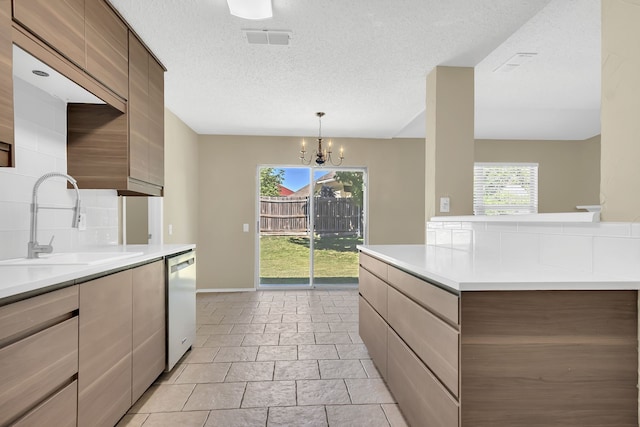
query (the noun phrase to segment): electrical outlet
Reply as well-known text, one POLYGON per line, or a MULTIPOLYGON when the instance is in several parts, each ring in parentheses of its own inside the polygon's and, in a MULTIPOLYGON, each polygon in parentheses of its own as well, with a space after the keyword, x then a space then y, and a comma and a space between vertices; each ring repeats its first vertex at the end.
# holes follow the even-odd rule
POLYGON ((440 200, 440 212, 442 213, 446 213, 450 212, 450 198, 448 197, 441 197, 440 200))
POLYGON ((87 227, 87 222, 86 213, 80 213, 79 215, 78 230, 81 231, 86 231, 87 227))
POLYGON ((168 226, 168 234, 171 235, 173 234, 173 226, 174 225, 170 224, 168 226))

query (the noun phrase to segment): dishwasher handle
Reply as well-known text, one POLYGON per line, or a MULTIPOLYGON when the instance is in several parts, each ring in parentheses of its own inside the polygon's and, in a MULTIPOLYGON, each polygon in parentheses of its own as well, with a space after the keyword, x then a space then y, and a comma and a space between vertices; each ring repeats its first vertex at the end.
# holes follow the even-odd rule
POLYGON ((189 259, 179 263, 170 267, 170 273, 172 274, 183 269, 188 267, 194 264, 195 262, 195 258, 189 258, 189 259))

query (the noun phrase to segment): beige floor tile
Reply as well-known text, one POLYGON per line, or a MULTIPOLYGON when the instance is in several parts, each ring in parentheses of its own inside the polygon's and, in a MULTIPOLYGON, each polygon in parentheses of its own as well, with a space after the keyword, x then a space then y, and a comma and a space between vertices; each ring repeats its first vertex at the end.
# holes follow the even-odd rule
POLYGON ((363 343, 362 339, 357 331, 353 332, 350 332, 348 333, 352 341, 352 343, 357 344, 361 344, 363 343))
POLYGON ((366 360, 360 360, 360 361, 364 368, 367 374, 368 378, 381 378, 381 374, 380 374, 372 360, 368 359, 364 359, 366 360))
POLYGON ((280 338, 279 345, 288 345, 311 344, 315 344, 315 338, 314 333, 281 333, 280 338))
POLYGON ((315 333, 316 344, 352 344, 352 340, 347 332, 330 332, 328 333, 315 333))
POLYGON ((220 325, 214 324, 205 324, 198 327, 196 333, 199 335, 207 334, 205 335, 218 334, 229 334, 234 324, 224 324, 220 325))
POLYGON ((336 347, 340 359, 370 359, 368 352, 364 344, 337 344, 336 347))
POLYGON ((182 362, 187 364, 194 363, 208 363, 212 362, 215 356, 219 350, 219 347, 203 347, 199 348, 193 348, 185 354, 185 356, 182 362))
POLYGON ((169 372, 164 372, 156 379, 155 384, 173 384, 185 368, 188 365, 184 364, 176 364, 173 369, 169 372))
POLYGON ((298 360, 296 361, 279 361, 275 362, 274 380, 291 380, 314 379, 320 379, 318 364, 317 360, 298 360))
POLYGON ((181 411, 194 388, 194 384, 162 384, 151 386, 133 406, 128 413, 145 413, 164 412, 181 411))
POLYGON ((236 383, 225 383, 197 384, 191 395, 184 406, 184 411, 218 409, 232 409, 239 408, 246 387, 246 383, 242 382, 236 383))
POLYGON ((188 412, 175 412, 151 414, 145 422, 143 427, 174 427, 178 426, 183 427, 203 427, 208 417, 209 413, 208 411, 192 411, 188 412))
MULTIPOLYGON (((336 313, 337 314, 312 314, 312 321, 315 322, 341 322, 342 320, 340 317, 340 315, 336 313)), ((325 309, 326 311, 326 306, 325 309)))
POLYGON ((149 416, 149 414, 126 414, 118 423, 115 427, 141 427, 145 421, 149 416))
POLYGON ((214 359, 214 362, 226 362, 249 361, 255 361, 258 349, 258 347, 251 346, 253 347, 223 347, 219 350, 214 359))
POLYGON ((238 324, 251 323, 252 319, 253 319, 253 315, 243 315, 239 314, 241 315, 225 315, 220 323, 223 324, 238 324))
POLYGON ((395 403, 395 400, 382 379, 345 379, 345 382, 349 391, 349 393, 354 404, 385 403, 395 403))
POLYGON ((330 332, 328 323, 321 322, 311 323, 306 323, 298 323, 298 332, 302 333, 307 332, 319 332, 326 333, 330 332))
POLYGON ((297 323, 272 323, 266 325, 264 333, 297 333, 297 323))
POLYGON ((332 307, 326 307, 323 311, 327 314, 351 314, 350 308, 347 306, 340 306, 336 305, 332 307))
POLYGON ((323 406, 293 406, 291 407, 273 407, 269 409, 269 413, 267 427, 289 427, 293 426, 300 427, 328 427, 325 409, 323 406))
POLYGON ((351 403, 344 380, 299 380, 297 383, 297 404, 303 406, 308 405, 347 404, 351 403))
POLYGON ((269 314, 269 308, 267 307, 256 307, 252 308, 244 308, 242 311, 242 315, 253 315, 254 317, 251 322, 260 323, 268 323, 268 322, 257 320, 256 317, 264 316, 269 314))
POLYGON ((209 338, 209 335, 196 335, 194 342, 193 347, 203 347, 206 342, 209 338))
POLYGON ((224 317, 224 315, 223 315, 212 313, 213 314, 197 316, 197 323, 201 325, 208 324, 220 324, 220 323, 224 317))
POLYGON ((265 427, 267 420, 268 408, 253 408, 249 409, 238 409, 216 410, 212 410, 205 427, 265 427))
POLYGON ((230 363, 207 363, 205 364, 188 364, 174 383, 179 384, 211 383, 215 382, 223 382, 228 371, 231 365, 230 363))
POLYGON ((282 318, 282 322, 285 323, 292 323, 296 322, 301 323, 299 322, 310 323, 311 321, 311 315, 309 314, 283 314, 282 318))
POLYGON ((274 369, 274 362, 233 362, 225 380, 227 382, 252 381, 270 381, 273 379, 274 369))
POLYGON ((245 335, 244 339, 242 342, 242 346, 250 346, 273 345, 278 345, 279 339, 279 333, 271 333, 269 334, 249 334, 245 335))
POLYGON ((331 344, 324 345, 298 345, 298 360, 304 360, 338 359, 338 354, 335 345, 331 344))
POLYGON ((308 306, 301 306, 297 307, 297 314, 324 314, 324 310, 322 306, 320 305, 312 305, 308 306))
POLYGON ((331 332, 357 332, 358 330, 358 323, 356 322, 346 322, 342 321, 344 322, 335 322, 329 323, 329 325, 331 332))
POLYGON ((351 427, 356 426, 379 427, 389 427, 385 414, 379 405, 342 405, 338 406, 326 406, 328 420, 331 427, 351 427))
POLYGON ((242 402, 242 408, 259 407, 284 406, 289 406, 296 405, 296 385, 294 381, 270 381, 266 382, 251 382, 247 383, 247 387, 242 402))
POLYGON ((397 404, 381 404, 382 407, 389 422, 392 427, 409 427, 401 412, 397 404))
POLYGON ((250 324, 234 324, 232 329, 230 333, 237 334, 260 334, 264 333, 265 325, 264 323, 252 323, 250 324))
POLYGON ((293 345, 280 345, 278 346, 260 346, 256 360, 261 361, 267 361, 290 360, 297 360, 297 346, 293 345))
POLYGON ((240 346, 243 340, 244 336, 243 334, 224 335, 218 334, 211 334, 204 344, 204 347, 217 347, 236 346, 240 346))
POLYGON ((357 314, 354 314, 352 313, 350 307, 349 309, 349 313, 345 314, 342 314, 341 312, 340 316, 343 322, 358 322, 359 320, 359 318, 357 314))
POLYGON ((254 315, 253 318, 252 322, 255 323, 281 323, 282 321, 282 316, 284 315, 276 314, 269 314, 265 313, 265 314, 258 315, 254 315))
POLYGON ((367 375, 362 365, 359 360, 320 360, 319 363, 320 374, 322 379, 335 379, 358 378, 367 378, 367 375))

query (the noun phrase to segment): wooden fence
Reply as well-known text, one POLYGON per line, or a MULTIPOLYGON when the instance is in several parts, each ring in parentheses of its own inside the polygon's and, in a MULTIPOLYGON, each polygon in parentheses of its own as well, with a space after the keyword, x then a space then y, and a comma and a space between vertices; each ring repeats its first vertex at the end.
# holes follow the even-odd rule
MULTIPOLYGON (((309 197, 270 197, 260 196, 260 232, 264 234, 283 235, 298 235, 307 233, 309 225, 308 217, 309 207, 309 197)), ((354 203, 352 198, 330 198, 314 197, 315 234, 340 234, 361 235, 363 226, 362 217, 362 208, 354 203)))

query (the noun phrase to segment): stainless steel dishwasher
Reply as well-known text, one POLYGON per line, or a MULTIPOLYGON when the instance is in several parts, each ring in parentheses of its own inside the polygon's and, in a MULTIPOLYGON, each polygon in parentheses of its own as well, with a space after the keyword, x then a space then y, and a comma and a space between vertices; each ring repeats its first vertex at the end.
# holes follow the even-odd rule
POLYGON ((185 353, 194 343, 196 331, 196 254, 194 250, 166 257, 167 281, 167 360, 166 371, 170 371, 185 353))

